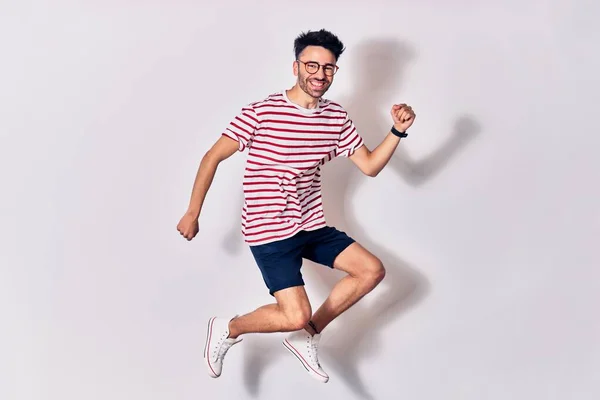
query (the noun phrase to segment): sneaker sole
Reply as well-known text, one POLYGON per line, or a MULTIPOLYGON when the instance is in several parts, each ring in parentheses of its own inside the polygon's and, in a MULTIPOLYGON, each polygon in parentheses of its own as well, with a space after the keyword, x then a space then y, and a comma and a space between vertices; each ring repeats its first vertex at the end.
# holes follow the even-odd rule
POLYGON ((215 317, 213 317, 209 319, 207 328, 207 332, 204 351, 204 357, 206 365, 208 369, 209 375, 214 378, 218 378, 219 376, 214 370, 211 365, 210 360, 208 353, 208 349, 210 348, 210 342, 212 338, 212 331, 213 323, 215 319, 215 317))
POLYGON ((282 343, 286 349, 296 357, 311 377, 323 383, 327 383, 330 377, 326 377, 320 374, 307 364, 303 358, 285 338, 282 343))

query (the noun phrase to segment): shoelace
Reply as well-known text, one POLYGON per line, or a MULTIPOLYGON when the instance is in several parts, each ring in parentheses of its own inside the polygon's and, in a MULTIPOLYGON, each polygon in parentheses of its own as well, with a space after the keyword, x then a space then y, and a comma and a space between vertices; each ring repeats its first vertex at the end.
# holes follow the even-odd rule
POLYGON ((221 360, 223 363, 225 355, 232 346, 234 344, 232 341, 228 341, 227 339, 227 335, 223 335, 220 339, 217 346, 218 349, 217 360, 221 360))
POLYGON ((318 357, 318 345, 316 341, 314 340, 312 336, 308 336, 310 337, 307 337, 307 348, 309 351, 310 357, 320 368, 321 366, 318 357))
POLYGON ((320 368, 321 366, 318 358, 317 345, 314 341, 311 344, 311 351, 312 349, 314 359, 316 363, 320 368))
POLYGON ((222 361, 226 354, 233 344, 232 342, 226 341, 221 345, 218 356, 222 361))

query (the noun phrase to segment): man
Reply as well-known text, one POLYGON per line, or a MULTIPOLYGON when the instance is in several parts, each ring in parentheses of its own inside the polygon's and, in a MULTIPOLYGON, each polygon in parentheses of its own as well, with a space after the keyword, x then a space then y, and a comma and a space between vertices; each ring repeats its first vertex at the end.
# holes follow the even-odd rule
POLYGON ((243 183, 245 200, 242 212, 242 231, 260 270, 267 288, 276 301, 244 315, 225 318, 210 317, 204 352, 204 356, 210 376, 217 378, 221 375, 223 360, 230 347, 241 341, 240 335, 251 333, 290 332, 282 343, 302 364, 311 376, 322 382, 327 382, 329 377, 319 363, 317 350, 321 332, 337 317, 374 289, 384 277, 386 271, 379 259, 346 234, 326 224, 321 199, 321 166, 335 157, 347 157, 366 175, 374 177, 386 166, 406 131, 414 122, 415 114, 410 106, 400 104, 391 106, 392 128, 373 152, 367 148, 349 116, 342 106, 323 97, 331 85, 338 68, 338 61, 345 49, 343 43, 331 32, 320 30, 301 34, 295 39, 293 71, 298 80, 291 89, 281 91, 242 108, 201 161, 193 187, 189 208, 176 228, 189 241, 198 233, 198 220, 204 200, 219 164, 237 152, 249 150, 243 183), (300 270, 304 258, 348 274, 336 284, 326 300, 313 315, 300 270))

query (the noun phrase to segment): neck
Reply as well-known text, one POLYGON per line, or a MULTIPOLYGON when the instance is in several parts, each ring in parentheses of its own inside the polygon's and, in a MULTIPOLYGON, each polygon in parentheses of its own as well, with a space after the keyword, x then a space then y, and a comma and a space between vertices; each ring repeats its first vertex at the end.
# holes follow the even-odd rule
POLYGON ((296 84, 294 87, 286 91, 286 93, 290 101, 291 101, 303 108, 312 109, 317 107, 319 99, 310 96, 306 93, 296 84))

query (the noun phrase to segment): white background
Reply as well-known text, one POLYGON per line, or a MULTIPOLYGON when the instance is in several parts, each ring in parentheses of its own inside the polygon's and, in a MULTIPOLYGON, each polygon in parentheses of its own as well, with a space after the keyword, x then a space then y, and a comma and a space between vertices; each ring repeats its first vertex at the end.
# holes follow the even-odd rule
MULTIPOLYGON (((0 398, 8 400, 303 399, 339 398, 356 399, 597 399, 600 395, 600 235, 599 86, 598 28, 594 28, 600 9, 594 1, 297 1, 219 2, 217 6, 205 1, 4 1, 0 3, 0 241, 0 398), (232 316, 272 301, 240 233, 241 184, 245 155, 239 154, 220 166, 201 216, 201 231, 193 242, 182 240, 175 227, 186 208, 199 159, 243 105, 292 86, 293 38, 302 31, 324 27, 339 35, 347 47, 329 97, 347 107, 371 149, 381 141, 392 123, 388 112, 394 102, 409 102, 419 116, 389 166, 375 179, 363 176, 347 159, 336 160, 325 168, 325 205, 329 223, 347 231, 383 259, 389 274, 376 290, 327 329, 319 355, 332 380, 326 386, 310 378, 281 345, 281 334, 248 336, 228 354, 223 374, 217 381, 209 377, 202 361, 206 321, 211 315, 232 316)), ((340 275, 308 262, 303 271, 314 308, 318 306, 340 275)))

